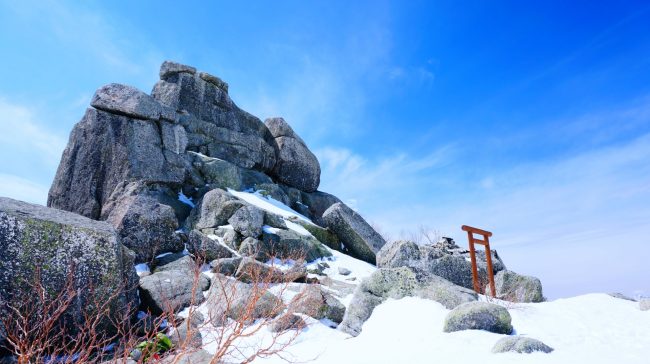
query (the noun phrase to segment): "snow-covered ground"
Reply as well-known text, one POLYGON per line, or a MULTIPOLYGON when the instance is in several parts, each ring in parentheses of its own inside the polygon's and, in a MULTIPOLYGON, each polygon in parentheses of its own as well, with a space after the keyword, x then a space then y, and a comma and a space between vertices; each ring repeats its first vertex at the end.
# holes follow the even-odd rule
MULTIPOLYGON (((552 353, 514 354, 493 354, 490 349, 503 335, 476 330, 447 333, 442 333, 443 321, 449 311, 434 301, 410 297, 399 300, 389 300, 376 308, 369 320, 364 324, 362 334, 354 338, 316 322, 299 336, 297 343, 288 350, 295 361, 307 361, 314 359, 313 363, 495 363, 533 363, 650 364, 650 312, 639 311, 638 303, 614 298, 604 294, 590 294, 546 303, 508 305, 516 333, 538 339, 555 349, 552 353)), ((278 358, 255 361, 262 363, 279 363, 284 361, 278 358)))

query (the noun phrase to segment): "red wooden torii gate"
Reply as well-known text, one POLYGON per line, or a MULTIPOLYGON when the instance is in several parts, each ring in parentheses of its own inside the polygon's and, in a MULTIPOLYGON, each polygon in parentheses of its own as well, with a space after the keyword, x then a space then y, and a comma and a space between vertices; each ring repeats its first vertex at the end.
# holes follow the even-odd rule
POLYGON ((489 237, 492 236, 491 232, 465 225, 460 228, 468 233, 469 248, 471 260, 474 290, 478 293, 481 293, 481 288, 479 285, 478 272, 476 260, 475 244, 485 245, 487 266, 487 273, 492 297, 496 296, 495 286, 493 274, 493 270, 490 247, 489 244, 489 237), (474 234, 482 235, 482 239, 476 238, 475 239, 474 234))

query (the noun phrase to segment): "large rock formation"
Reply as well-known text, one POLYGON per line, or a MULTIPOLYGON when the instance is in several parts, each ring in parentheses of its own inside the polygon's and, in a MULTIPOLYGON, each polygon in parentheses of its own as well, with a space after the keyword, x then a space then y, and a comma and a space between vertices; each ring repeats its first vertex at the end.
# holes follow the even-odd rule
MULTIPOLYGON (((0 303, 16 307, 36 304, 34 285, 42 285, 45 292, 54 296, 67 289, 73 289, 77 295, 66 311, 62 324, 70 330, 83 325, 84 312, 93 316, 99 305, 109 302, 110 314, 102 322, 100 329, 111 329, 110 316, 114 319, 126 317, 138 307, 136 292, 137 279, 133 264, 133 254, 120 243, 119 237, 109 224, 67 212, 0 197, 0 303), (38 271, 41 279, 38 283, 34 281, 38 271)), ((3 310, 8 307, 0 307, 0 314, 7 314, 3 310)))
MULTIPOLYGON (((218 78, 189 66, 164 61, 160 70, 160 79, 150 95, 130 86, 111 83, 97 90, 85 115, 72 132, 48 196, 48 206, 73 212, 95 219, 106 220, 114 226, 126 245, 135 251, 139 261, 148 261, 161 252, 181 250, 187 241, 185 235, 179 235, 177 229, 183 228, 187 234, 196 229, 208 236, 220 237, 236 251, 244 238, 262 239, 262 228, 266 225, 287 230, 280 219, 262 211, 229 194, 228 190, 242 191, 249 189, 260 190, 312 220, 305 228, 321 242, 332 248, 341 249, 340 241, 345 241, 346 251, 355 256, 374 263, 374 255, 385 242, 364 220, 333 196, 317 190, 320 180, 320 164, 305 142, 283 118, 268 118, 265 122, 237 107, 228 94, 228 85, 218 78), (233 226, 234 232, 220 235, 206 229, 218 229, 225 225, 233 226), (327 223, 323 216, 329 210, 327 223)), ((303 244, 311 258, 323 256, 322 252, 313 251, 311 242, 303 244)))

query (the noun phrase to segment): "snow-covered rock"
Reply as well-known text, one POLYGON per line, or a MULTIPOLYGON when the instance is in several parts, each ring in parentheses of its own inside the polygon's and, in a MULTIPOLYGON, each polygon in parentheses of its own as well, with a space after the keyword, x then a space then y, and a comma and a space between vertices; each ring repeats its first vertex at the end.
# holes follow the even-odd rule
POLYGON ((491 332, 508 335, 512 333, 513 329, 511 322, 511 317, 506 308, 495 304, 484 302, 470 302, 461 305, 452 310, 445 319, 443 332, 452 332, 464 330, 485 330, 491 332))
POLYGON ((525 353, 539 352, 548 353, 552 352, 553 349, 542 342, 533 338, 518 336, 509 336, 501 339, 496 343, 492 350, 493 353, 504 353, 508 352, 525 353))

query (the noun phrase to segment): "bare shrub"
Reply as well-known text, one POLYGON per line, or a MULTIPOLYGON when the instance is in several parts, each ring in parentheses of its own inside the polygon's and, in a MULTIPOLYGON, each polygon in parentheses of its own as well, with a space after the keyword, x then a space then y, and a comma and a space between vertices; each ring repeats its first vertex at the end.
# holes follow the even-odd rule
POLYGON ((0 310, 3 314, 0 320, 5 332, 5 349, 15 356, 19 364, 48 362, 67 363, 84 363, 96 361, 119 336, 126 337, 130 309, 117 313, 112 311, 112 305, 118 300, 123 291, 121 287, 110 293, 92 286, 84 287, 85 295, 89 299, 80 307, 76 307, 81 313, 81 317, 72 317, 69 310, 80 304, 79 297, 81 288, 75 287, 75 268, 71 266, 66 277, 64 286, 58 292, 53 292, 44 285, 41 270, 37 267, 33 280, 26 283, 25 290, 17 294, 19 299, 13 299, 12 303, 0 301, 0 310), (107 330, 107 326, 112 326, 113 330, 107 330))
MULTIPOLYGON (((140 314, 137 320, 126 314, 122 317, 109 316, 111 301, 119 297, 120 291, 116 291, 109 297, 92 294, 92 287, 87 288, 91 301, 74 328, 67 327, 63 318, 67 310, 75 304, 80 291, 74 284, 74 271, 70 270, 64 289, 54 294, 47 292, 39 272, 25 290, 27 299, 14 306, 4 302, 0 308, 5 314, 0 320, 6 333, 6 350, 16 357, 19 364, 51 362, 62 363, 126 363, 137 346, 144 342, 151 344, 140 347, 157 348, 163 334, 173 338, 175 345, 170 352, 165 353, 150 349, 140 350, 140 356, 136 358, 138 363, 150 362, 152 358, 162 358, 167 363, 175 363, 203 348, 208 348, 213 354, 210 363, 218 363, 232 359, 242 363, 251 363, 254 359, 276 356, 290 362, 286 351, 306 326, 296 308, 301 302, 305 290, 290 290, 293 281, 298 275, 292 270, 285 272, 282 279, 277 278, 274 258, 270 266, 259 265, 247 271, 247 284, 234 278, 216 273, 212 275, 212 285, 203 303, 193 300, 201 290, 201 282, 206 266, 199 255, 193 270, 192 300, 184 312, 187 319, 178 316, 178 308, 171 302, 165 302, 163 312, 156 316, 149 312, 140 314), (100 325, 108 320, 115 329, 108 332, 100 325), (286 295, 292 298, 287 304, 280 298, 286 295), (198 313, 204 315, 203 320, 193 320, 198 313)), ((291 259, 297 265, 302 265, 302 256, 291 259)))
POLYGON ((433 245, 437 243, 442 237, 440 231, 424 225, 420 225, 416 230, 406 231, 401 231, 399 240, 406 240, 414 242, 419 245, 433 245))

